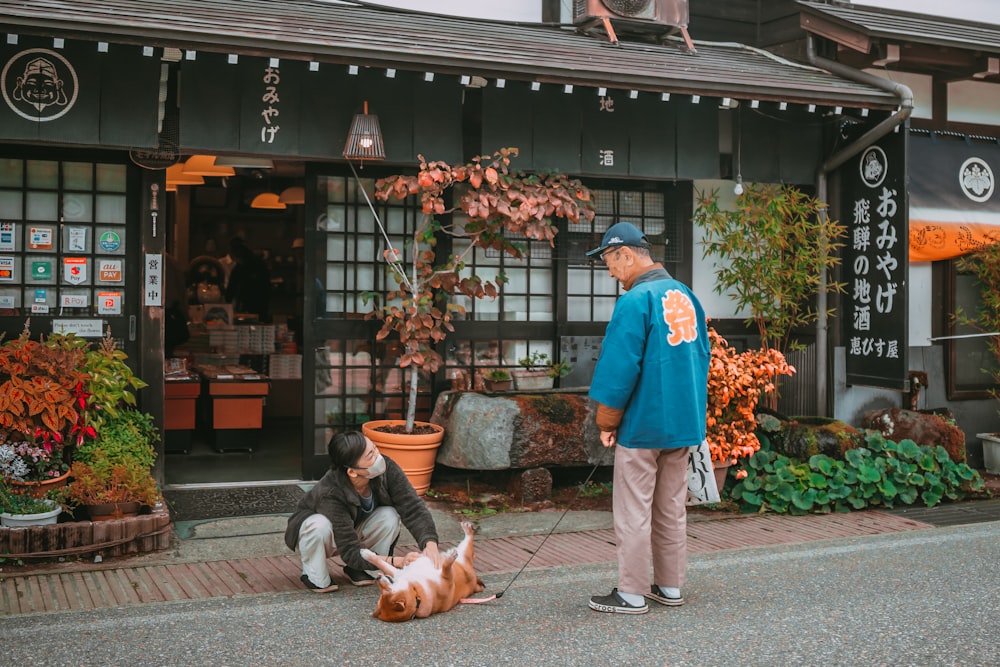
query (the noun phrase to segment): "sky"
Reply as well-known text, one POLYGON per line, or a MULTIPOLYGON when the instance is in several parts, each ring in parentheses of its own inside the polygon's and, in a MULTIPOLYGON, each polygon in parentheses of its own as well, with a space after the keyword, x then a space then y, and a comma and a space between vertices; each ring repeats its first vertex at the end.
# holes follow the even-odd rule
MULTIPOLYGON (((528 21, 540 21, 541 0, 368 0, 373 4, 411 9, 449 15, 494 19, 528 21)), ((878 7, 1000 25, 1000 0, 853 0, 854 5, 878 7)), ((563 0, 563 4, 569 6, 569 0, 563 0)), ((693 4, 700 0, 688 0, 693 4)))
POLYGON ((853 0, 852 4, 860 6, 869 6, 945 17, 949 18, 976 21, 993 24, 1000 24, 1000 0, 853 0))

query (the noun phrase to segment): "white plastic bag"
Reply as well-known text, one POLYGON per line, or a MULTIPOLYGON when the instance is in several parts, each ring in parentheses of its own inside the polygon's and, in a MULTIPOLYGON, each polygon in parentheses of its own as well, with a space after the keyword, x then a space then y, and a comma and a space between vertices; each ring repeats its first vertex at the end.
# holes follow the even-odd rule
POLYGON ((698 447, 691 447, 688 464, 688 496, 687 505, 693 505, 720 502, 720 494, 717 485, 711 455, 707 441, 703 441, 698 447))

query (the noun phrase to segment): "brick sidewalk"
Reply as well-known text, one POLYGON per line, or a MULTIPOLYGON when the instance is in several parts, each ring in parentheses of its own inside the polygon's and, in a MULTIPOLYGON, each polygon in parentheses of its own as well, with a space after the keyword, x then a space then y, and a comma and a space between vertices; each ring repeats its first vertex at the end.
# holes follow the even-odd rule
MULTIPOLYGON (((83 571, 34 573, 0 573, 0 616, 101 608, 177 600, 192 600, 304 590, 299 580, 300 563, 296 554, 282 556, 154 565, 131 565, 127 562, 95 564, 83 571)), ((797 516, 757 515, 736 518, 688 522, 688 550, 694 553, 807 542, 933 528, 930 524, 878 511, 865 511, 842 514, 797 516)), ((612 562, 616 560, 613 529, 553 534, 547 540, 541 535, 476 540, 476 569, 480 574, 516 572, 536 550, 529 568, 612 562)), ((341 576, 337 583, 349 586, 341 576)), ((403 547, 400 552, 414 549, 403 547)))

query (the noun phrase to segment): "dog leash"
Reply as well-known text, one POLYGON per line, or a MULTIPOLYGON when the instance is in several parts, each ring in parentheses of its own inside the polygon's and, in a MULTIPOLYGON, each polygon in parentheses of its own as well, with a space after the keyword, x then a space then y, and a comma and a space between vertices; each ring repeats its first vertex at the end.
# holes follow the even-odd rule
POLYGON ((525 563, 504 588, 492 597, 480 599, 468 598, 459 601, 463 603, 479 603, 486 602, 501 598, 513 584, 531 562, 535 555, 539 552, 569 511, 573 503, 578 500, 583 490, 588 484, 601 464, 599 460, 585 480, 580 486, 576 495, 566 508, 538 546, 531 554, 525 563))

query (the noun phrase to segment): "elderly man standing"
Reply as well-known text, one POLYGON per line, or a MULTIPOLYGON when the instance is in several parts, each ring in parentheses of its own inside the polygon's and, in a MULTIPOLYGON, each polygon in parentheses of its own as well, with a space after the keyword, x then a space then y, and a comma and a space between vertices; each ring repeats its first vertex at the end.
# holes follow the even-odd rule
POLYGON ((600 246, 586 254, 599 257, 627 292, 619 298, 607 328, 589 394, 598 404, 596 420, 604 447, 614 447, 613 509, 619 573, 618 584, 609 595, 593 596, 588 606, 596 611, 629 614, 647 613, 646 598, 668 606, 682 605, 686 566, 686 523, 687 465, 690 449, 699 445, 706 436, 707 383, 710 353, 706 321, 701 304, 687 286, 671 277, 664 267, 650 257, 648 239, 632 223, 620 222, 607 229, 600 246), (652 585, 648 583, 652 561, 652 585))

